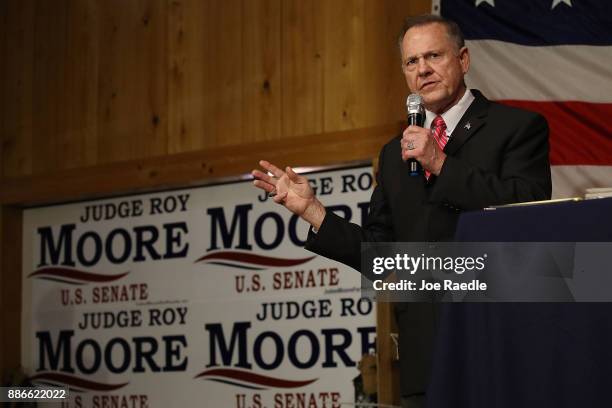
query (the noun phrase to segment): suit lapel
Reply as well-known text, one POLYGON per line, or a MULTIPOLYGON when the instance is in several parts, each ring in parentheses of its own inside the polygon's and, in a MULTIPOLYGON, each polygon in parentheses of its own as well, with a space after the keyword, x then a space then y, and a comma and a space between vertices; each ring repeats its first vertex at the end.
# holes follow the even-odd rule
POLYGON ((489 102, 478 90, 471 90, 475 97, 475 99, 462 117, 452 134, 450 139, 444 149, 444 153, 451 155, 458 151, 463 144, 471 137, 480 130, 481 127, 485 124, 489 102))

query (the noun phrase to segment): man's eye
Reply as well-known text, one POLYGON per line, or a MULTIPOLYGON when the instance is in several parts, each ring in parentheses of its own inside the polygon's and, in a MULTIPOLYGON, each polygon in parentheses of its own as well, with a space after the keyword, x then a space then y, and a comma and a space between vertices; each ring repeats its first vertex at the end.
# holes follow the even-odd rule
POLYGON ((413 65, 417 63, 417 59, 410 59, 406 61, 406 65, 413 65))

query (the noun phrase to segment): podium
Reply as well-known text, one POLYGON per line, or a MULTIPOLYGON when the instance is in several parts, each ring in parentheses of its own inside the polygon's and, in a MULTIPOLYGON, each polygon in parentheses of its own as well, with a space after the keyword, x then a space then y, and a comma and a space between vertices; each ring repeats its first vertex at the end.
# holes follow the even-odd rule
MULTIPOLYGON (((427 408, 554 407, 612 407, 612 303, 441 303, 427 403, 427 408)), ((455 240, 466 242, 612 242, 612 198, 582 201, 506 208, 465 213, 460 217, 455 240)), ((612 274, 612 265, 604 265, 608 268, 612 274)))

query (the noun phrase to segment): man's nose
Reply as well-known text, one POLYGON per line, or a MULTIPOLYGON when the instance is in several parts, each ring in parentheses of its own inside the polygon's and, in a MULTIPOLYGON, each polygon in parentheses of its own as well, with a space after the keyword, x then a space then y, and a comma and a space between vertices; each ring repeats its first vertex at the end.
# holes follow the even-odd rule
POLYGON ((426 76, 430 74, 432 72, 431 67, 425 58, 419 58, 418 60, 417 71, 419 76, 426 76))

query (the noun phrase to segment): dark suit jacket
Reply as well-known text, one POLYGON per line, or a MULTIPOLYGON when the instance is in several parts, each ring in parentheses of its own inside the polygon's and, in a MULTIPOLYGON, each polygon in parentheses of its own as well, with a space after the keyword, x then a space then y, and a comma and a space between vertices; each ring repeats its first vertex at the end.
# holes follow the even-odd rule
MULTIPOLYGON (((481 209, 491 205, 549 199, 551 194, 551 182, 548 155, 548 126, 546 120, 538 114, 491 102, 478 91, 472 90, 475 98, 455 129, 444 150, 447 158, 438 177, 432 176, 428 182, 424 177, 410 176, 408 166, 401 158, 400 135, 388 142, 381 151, 376 187, 371 198, 369 215, 362 228, 331 213, 327 214, 317 234, 310 234, 306 245, 307 249, 360 270, 360 242, 387 242, 394 241, 431 242, 452 240, 460 211, 481 209)), ((425 392, 435 325, 435 312, 432 303, 395 304, 400 336, 400 380, 402 395, 425 392)))

